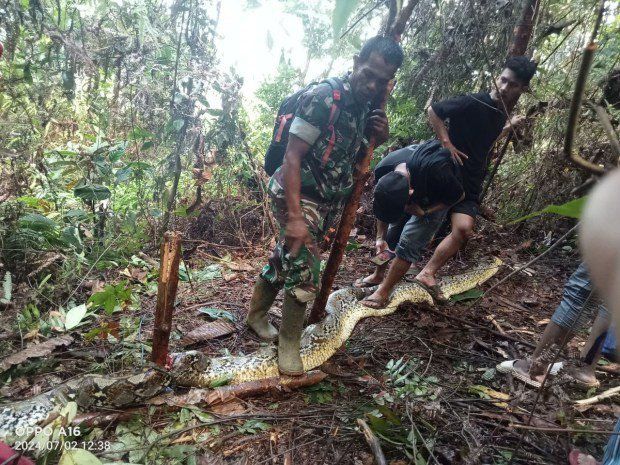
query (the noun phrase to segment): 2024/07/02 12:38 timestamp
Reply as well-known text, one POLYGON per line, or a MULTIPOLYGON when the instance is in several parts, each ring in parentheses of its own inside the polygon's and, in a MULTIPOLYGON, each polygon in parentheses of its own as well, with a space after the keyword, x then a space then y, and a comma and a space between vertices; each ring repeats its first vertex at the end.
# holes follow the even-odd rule
POLYGON ((76 440, 68 440, 66 441, 48 441, 45 443, 38 443, 34 441, 17 441, 14 445, 14 449, 17 451, 25 451, 46 450, 48 451, 64 449, 84 449, 90 451, 107 451, 110 447, 110 441, 100 441, 96 440, 92 441, 76 440))

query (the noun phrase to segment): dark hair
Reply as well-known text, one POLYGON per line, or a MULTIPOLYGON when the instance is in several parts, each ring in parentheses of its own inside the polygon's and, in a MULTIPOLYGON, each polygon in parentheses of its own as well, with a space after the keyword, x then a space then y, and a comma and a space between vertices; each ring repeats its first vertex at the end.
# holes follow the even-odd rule
POLYGON ((536 71, 537 67, 537 63, 524 56, 510 56, 506 61, 503 68, 507 68, 513 71, 517 77, 523 84, 527 86, 534 75, 536 71))
POLYGON ((365 42, 360 51, 359 58, 362 62, 366 62, 373 52, 380 54, 384 59, 386 63, 396 66, 397 68, 401 66, 404 58, 403 51, 400 45, 392 39, 384 36, 375 36, 365 42))

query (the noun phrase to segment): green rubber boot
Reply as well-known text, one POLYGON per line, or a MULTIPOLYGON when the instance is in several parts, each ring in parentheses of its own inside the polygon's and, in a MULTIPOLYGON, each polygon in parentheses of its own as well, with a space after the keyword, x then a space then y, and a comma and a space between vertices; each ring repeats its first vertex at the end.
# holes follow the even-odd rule
POLYGON ((300 342, 303 329, 306 306, 306 303, 301 303, 294 297, 285 292, 282 314, 282 321, 279 334, 278 355, 278 367, 281 374, 293 376, 298 376, 304 373, 303 366, 300 354, 300 342))
POLYGON ((274 341, 278 336, 278 331, 268 320, 267 314, 275 299, 280 289, 275 287, 270 283, 261 277, 258 277, 254 287, 250 303, 250 309, 246 318, 246 322, 251 329, 262 339, 266 341, 274 341))

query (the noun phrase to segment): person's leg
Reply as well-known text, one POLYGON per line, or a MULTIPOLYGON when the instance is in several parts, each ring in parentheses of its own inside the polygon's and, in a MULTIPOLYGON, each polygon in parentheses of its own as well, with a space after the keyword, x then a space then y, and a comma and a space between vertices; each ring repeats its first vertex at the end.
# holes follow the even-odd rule
POLYGON ((595 368, 600 358, 604 342, 611 324, 611 319, 607 310, 601 304, 597 317, 594 322, 587 341, 582 350, 580 355, 580 359, 570 371, 571 376, 584 386, 596 386, 599 384, 596 377, 595 368))
MULTIPOLYGON (((376 265, 373 273, 368 276, 358 279, 353 285, 357 287, 371 287, 380 284, 383 280, 388 269, 391 260, 390 260, 382 264, 376 265)), ((386 240, 389 251, 394 252, 398 243, 399 239, 406 224, 411 217, 408 215, 404 215, 398 222, 389 225, 386 236, 386 240)))
POLYGON ((445 209, 431 214, 426 217, 411 217, 405 226, 399 240, 396 250, 396 257, 392 262, 385 278, 374 293, 362 301, 365 305, 375 308, 380 308, 385 305, 394 287, 405 275, 412 263, 416 262, 420 257, 423 249, 428 243, 439 227, 446 213, 445 209))
POLYGON ((585 265, 582 263, 569 278, 565 285, 562 299, 551 318, 551 320, 545 329, 531 357, 517 360, 513 365, 514 369, 536 381, 541 382, 556 352, 553 348, 563 344, 573 338, 576 332, 584 326, 598 305, 598 299, 592 294, 592 285, 585 265))
POLYGON ((278 366, 280 373, 293 376, 301 375, 304 371, 300 351, 300 345, 305 317, 306 304, 315 298, 319 287, 320 269, 320 257, 318 249, 318 239, 324 236, 324 232, 328 227, 327 218, 332 217, 329 207, 303 198, 301 202, 302 212, 312 240, 300 248, 298 254, 294 257, 289 254, 285 246, 283 247, 282 270, 285 276, 284 283, 284 297, 282 311, 282 319, 278 341, 278 366))
POLYGON ((454 212, 451 216, 452 229, 449 235, 440 243, 429 261, 416 277, 417 280, 426 285, 431 287, 437 285, 436 276, 437 272, 448 260, 454 256, 470 236, 472 235, 475 223, 475 218, 467 214, 454 212))

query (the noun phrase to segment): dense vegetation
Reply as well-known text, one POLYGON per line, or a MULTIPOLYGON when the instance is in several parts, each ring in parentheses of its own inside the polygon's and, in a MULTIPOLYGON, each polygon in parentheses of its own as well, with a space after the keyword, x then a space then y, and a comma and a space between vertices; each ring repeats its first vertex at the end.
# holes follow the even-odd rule
MULTIPOLYGON (((141 307, 140 296, 154 296, 156 269, 134 281, 126 267, 146 267, 143 253, 156 251, 165 230, 197 231, 200 239, 230 246, 266 245, 272 235, 262 162, 272 129, 273 116, 283 97, 311 82, 345 70, 363 40, 383 30, 390 8, 398 8, 402 1, 365 0, 304 2, 300 0, 244 1, 246 11, 268 4, 299 20, 303 28, 290 36, 303 45, 306 57, 303 67, 292 65, 288 49, 267 36, 273 54, 280 56, 279 66, 257 86, 253 96, 244 92, 244 77, 222 66, 217 34, 223 0, 176 0, 164 3, 151 0, 5 0, 0 3, 0 41, 5 47, 0 63, 0 277, 4 284, 0 308, 13 308, 17 317, 2 320, 28 340, 68 331, 90 315, 110 315, 122 309, 141 307)), ((560 204, 584 195, 573 190, 588 178, 565 163, 562 147, 569 106, 583 48, 587 44, 599 6, 596 0, 547 0, 541 3, 528 53, 540 62, 531 93, 520 101, 518 112, 530 115, 526 126, 509 148, 485 202, 504 223, 554 204, 560 204)), ((455 94, 488 89, 505 56, 524 3, 516 0, 419 0, 402 39, 407 57, 388 105, 392 139, 376 151, 377 158, 388 149, 432 136, 424 111, 429 102, 455 94)), ((608 1, 594 62, 586 87, 586 100, 603 105, 617 128, 620 117, 620 17, 617 4, 608 1)), ((576 146, 584 157, 609 166, 614 162, 607 138, 592 109, 584 105, 576 146)), ((123 347, 118 360, 131 364, 136 353, 149 347, 136 339, 139 319, 126 315, 120 323, 123 347)), ((107 329, 104 323, 87 335, 91 339, 107 329)), ((563 225, 545 223, 546 230, 563 225)))

